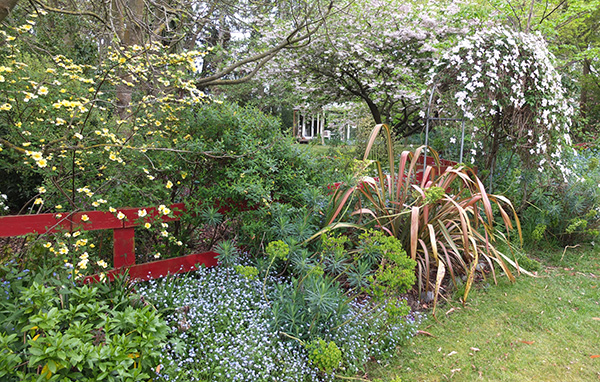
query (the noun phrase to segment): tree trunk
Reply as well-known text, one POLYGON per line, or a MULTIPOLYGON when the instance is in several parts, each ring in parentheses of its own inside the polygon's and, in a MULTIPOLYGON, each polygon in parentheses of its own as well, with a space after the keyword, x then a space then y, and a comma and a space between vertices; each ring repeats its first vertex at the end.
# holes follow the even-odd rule
MULTIPOLYGON (((128 48, 134 45, 143 45, 143 32, 141 27, 143 19, 144 9, 144 0, 113 0, 113 17, 116 27, 115 31, 120 40, 121 46, 128 48)), ((132 97, 132 88, 124 84, 118 84, 115 89, 117 100, 117 111, 119 118, 123 120, 131 114, 127 111, 131 103, 132 97)), ((121 72, 121 78, 127 82, 131 82, 131 75, 126 72, 121 72)))
POLYGON ((0 0, 0 22, 1 22, 9 15, 12 10, 16 5, 18 1, 19 0, 0 0))
POLYGON ((381 113, 377 106, 375 104, 367 95, 363 96, 362 97, 367 104, 374 120, 376 124, 380 124, 383 123, 382 120, 381 113))
POLYGON ((502 127, 502 122, 501 113, 497 113, 494 117, 492 121, 491 132, 488 136, 493 136, 490 143, 488 155, 485 166, 491 173, 493 170, 493 166, 495 166, 496 160, 500 146, 502 127))

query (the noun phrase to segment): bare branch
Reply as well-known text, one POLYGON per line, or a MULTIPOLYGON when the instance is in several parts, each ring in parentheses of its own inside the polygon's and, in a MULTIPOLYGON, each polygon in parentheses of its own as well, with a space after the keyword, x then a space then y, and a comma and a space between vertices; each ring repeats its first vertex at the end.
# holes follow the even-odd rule
MULTIPOLYGON (((94 12, 86 11, 71 11, 66 9, 62 9, 51 7, 45 4, 38 0, 30 0, 31 4, 37 5, 46 11, 51 12, 63 14, 82 16, 89 16, 94 18, 98 20, 105 25, 108 23, 101 17, 94 12)), ((16 0, 14 1, 16 4, 16 0)), ((1 11, 0 14, 1 16, 1 11)))
POLYGON ((262 53, 260 53, 234 63, 213 75, 197 80, 196 84, 199 88, 213 85, 238 84, 246 81, 252 78, 257 71, 261 67, 276 54, 280 51, 287 48, 291 48, 304 41, 309 39, 320 27, 324 22, 332 7, 333 2, 330 2, 327 12, 321 15, 318 21, 308 22, 308 15, 306 15, 302 23, 291 32, 275 46, 262 53), (259 62, 251 73, 242 79, 230 80, 220 80, 238 68, 258 61, 259 62), (301 34, 302 29, 306 32, 301 34))
POLYGON ((546 15, 545 11, 544 14, 540 20, 539 23, 540 24, 547 18, 549 17, 556 11, 564 4, 565 4, 567 0, 562 0, 557 6, 548 13, 546 15))
POLYGON ((24 149, 13 144, 7 140, 2 138, 0 138, 0 144, 4 145, 7 147, 24 154, 28 151, 24 149))
POLYGON ((202 86, 208 86, 229 85, 234 85, 244 83, 248 81, 254 77, 260 68, 261 68, 270 60, 274 57, 277 52, 276 51, 259 62, 251 72, 243 77, 236 79, 230 80, 220 79, 216 79, 212 81, 202 82, 202 86))
POLYGON ((531 3, 528 18, 525 33, 530 33, 531 21, 533 15, 535 0, 532 0, 531 3))

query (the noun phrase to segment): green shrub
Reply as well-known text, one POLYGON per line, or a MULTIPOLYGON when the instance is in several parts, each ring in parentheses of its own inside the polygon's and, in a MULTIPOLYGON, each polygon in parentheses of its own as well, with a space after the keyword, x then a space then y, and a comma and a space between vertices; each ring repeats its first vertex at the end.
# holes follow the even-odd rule
POLYGON ((319 265, 311 266, 309 273, 302 278, 293 278, 291 285, 277 285, 275 294, 272 301, 273 325, 279 328, 284 332, 304 340, 308 340, 324 334, 334 327, 342 323, 349 309, 349 302, 338 282, 323 273, 323 269, 319 265))
POLYGON ((523 168, 517 162, 507 167, 506 158, 500 157, 504 160, 499 164, 506 169, 505 176, 495 179, 495 187, 516 202, 518 207, 523 226, 523 233, 526 244, 533 247, 550 245, 561 247, 594 241, 598 239, 600 232, 600 193, 600 170, 597 165, 598 154, 590 149, 581 150, 575 155, 565 155, 566 166, 573 170, 572 176, 566 180, 550 172, 540 172, 523 168))
POLYGON ((19 271, 10 265, 1 268, 0 303, 0 350, 3 356, 0 362, 0 377, 6 381, 39 380, 119 381, 126 380, 138 381, 147 380, 155 376, 154 371, 160 363, 160 347, 166 339, 167 327, 154 308, 142 305, 121 283, 76 286, 64 273, 61 278, 48 272, 19 271))
MULTIPOLYGON (((235 231, 237 243, 256 249, 264 242, 294 237, 300 241, 312 235, 320 224, 318 211, 325 207, 325 189, 334 173, 331 166, 298 149, 280 134, 278 121, 255 110, 228 104, 213 104, 190 108, 179 115, 176 130, 155 141, 155 145, 165 145, 164 149, 149 151, 124 150, 121 154, 128 162, 128 179, 126 183, 114 179, 114 187, 107 187, 96 177, 78 177, 75 183, 76 205, 82 209, 109 209, 121 206, 167 205, 172 202, 185 202, 189 212, 183 214, 181 222, 165 224, 140 218, 150 226, 137 230, 138 242, 138 262, 153 260, 155 256, 172 257, 188 253, 190 248, 209 248, 235 231), (172 150, 189 152, 185 161, 179 160, 172 150), (203 239, 199 232, 209 226, 213 235, 203 239), (226 210, 219 213, 219 206, 226 210)), ((31 258, 54 259, 54 263, 62 264, 64 260, 75 265, 80 261, 79 256, 87 252, 92 265, 101 260, 111 263, 110 236, 103 232, 80 232, 81 238, 88 240, 88 247, 75 246, 76 240, 51 235, 30 248, 31 258), (70 255, 64 256, 64 246, 70 255)), ((56 189, 48 177, 39 187, 40 211, 63 212, 72 207, 63 193, 56 189)), ((106 167, 102 172, 106 177, 120 177, 122 165, 99 158, 89 157, 89 166, 106 167)), ((96 266, 76 269, 83 274, 98 271, 96 266)))
POLYGON ((309 358, 313 365, 320 370, 326 372, 330 372, 339 367, 342 361, 342 354, 335 342, 329 341, 328 343, 321 338, 318 338, 305 345, 309 353, 309 358))
POLYGON ((277 259, 287 261, 287 257, 289 253, 289 246, 281 240, 273 241, 268 244, 265 251, 268 256, 273 260, 277 259))
MULTIPOLYGON (((370 230, 359 235, 354 244, 351 237, 330 232, 321 235, 321 249, 317 252, 312 252, 306 248, 297 247, 289 253, 290 268, 286 268, 292 277, 292 288, 282 286, 277 288, 276 296, 273 302, 274 325, 282 328, 283 332, 308 341, 326 335, 331 327, 343 326, 354 298, 361 299, 366 298, 370 299, 371 309, 380 305, 386 305, 411 289, 415 282, 415 261, 408 257, 399 240, 375 230, 370 230)), ((276 242, 272 242, 267 248, 267 253, 272 252, 276 242)), ((404 311, 403 318, 409 311, 404 311)))

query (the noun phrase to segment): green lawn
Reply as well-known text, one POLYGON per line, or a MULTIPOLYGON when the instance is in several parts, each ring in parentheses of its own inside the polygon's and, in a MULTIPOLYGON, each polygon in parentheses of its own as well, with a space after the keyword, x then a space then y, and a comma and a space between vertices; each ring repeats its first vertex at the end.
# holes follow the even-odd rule
POLYGON ((300 144, 299 147, 305 150, 310 151, 314 154, 317 155, 326 155, 329 151, 331 147, 332 146, 317 144, 300 144))
POLYGON ((589 250, 583 251, 568 250, 561 261, 562 251, 539 256, 544 266, 537 278, 521 276, 514 285, 502 278, 497 286, 480 285, 470 296, 465 307, 457 301, 452 301, 438 308, 437 321, 430 316, 420 328, 434 336, 420 335, 414 338, 411 344, 401 350, 398 357, 387 364, 374 367, 368 373, 369 379, 379 379, 383 381, 550 381, 600 381, 600 357, 593 357, 600 354, 600 256, 598 251, 589 250))

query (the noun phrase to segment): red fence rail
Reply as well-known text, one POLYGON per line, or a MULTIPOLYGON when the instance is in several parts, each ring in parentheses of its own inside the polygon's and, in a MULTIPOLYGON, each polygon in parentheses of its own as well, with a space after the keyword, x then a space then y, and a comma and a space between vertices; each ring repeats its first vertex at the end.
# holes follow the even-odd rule
MULTIPOLYGON (((113 230, 113 269, 107 272, 108 277, 112 279, 115 274, 128 270, 130 277, 142 280, 155 279, 163 276, 190 271, 200 264, 210 267, 217 265, 216 252, 206 252, 140 264, 136 264, 135 257, 135 228, 149 221, 154 222, 158 221, 166 222, 179 220, 186 207, 182 202, 168 206, 173 213, 173 217, 165 215, 156 207, 134 208, 118 208, 115 213, 100 211, 87 211, 68 213, 54 213, 31 215, 5 216, 0 217, 0 237, 9 237, 26 235, 31 233, 44 234, 63 232, 106 230, 113 230), (144 208, 148 214, 142 218, 139 217, 137 212, 144 208), (121 213, 125 216, 122 220, 117 217, 121 213)), ((98 280, 98 275, 89 277, 87 281, 98 280)))

